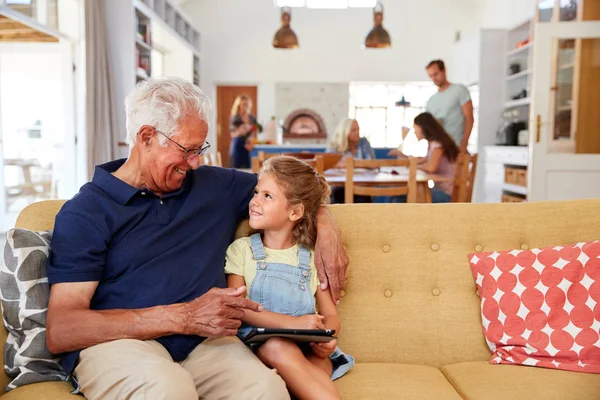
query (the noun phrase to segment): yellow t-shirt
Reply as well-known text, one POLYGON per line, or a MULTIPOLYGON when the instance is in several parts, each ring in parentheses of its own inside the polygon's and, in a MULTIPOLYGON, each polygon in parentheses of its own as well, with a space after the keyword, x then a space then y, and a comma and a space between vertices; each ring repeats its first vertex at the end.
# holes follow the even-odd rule
MULTIPOLYGON (((250 237, 244 237, 236 240, 228 247, 226 254, 225 270, 226 274, 233 274, 243 276, 247 289, 246 297, 249 297, 249 293, 252 282, 256 275, 257 271, 257 263, 253 258, 250 237)), ((281 250, 272 249, 264 247, 266 255, 264 262, 289 264, 295 266, 299 265, 298 258, 298 245, 294 245, 293 247, 281 250)), ((309 265, 311 270, 311 278, 309 283, 312 294, 315 295, 319 284, 316 268, 314 262, 314 252, 311 251, 310 261, 309 265)))

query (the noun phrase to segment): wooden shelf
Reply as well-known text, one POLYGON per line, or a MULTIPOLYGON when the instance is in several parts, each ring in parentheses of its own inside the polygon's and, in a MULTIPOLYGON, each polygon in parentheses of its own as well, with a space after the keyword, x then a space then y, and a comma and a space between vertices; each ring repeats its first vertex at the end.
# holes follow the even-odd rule
POLYGON ((141 47, 146 50, 151 51, 153 50, 152 46, 142 40, 138 38, 137 40, 136 38, 136 44, 140 46, 141 47))
POLYGON ((562 71, 562 70, 566 70, 574 68, 574 63, 569 63, 571 64, 567 64, 560 66, 559 65, 559 70, 562 71))
POLYGON ((566 105, 568 106, 563 106, 557 107, 557 111, 560 112, 564 111, 568 111, 572 110, 572 105, 566 105))
POLYGON ((505 108, 517 107, 520 106, 529 105, 531 101, 531 100, 528 96, 528 98, 513 100, 508 101, 504 103, 505 108))
POLYGON ((527 45, 514 49, 508 52, 507 55, 509 57, 513 57, 522 53, 529 50, 533 45, 533 42, 529 42, 527 45))
POLYGON ((523 186, 506 183, 503 183, 502 188, 507 191, 514 193, 519 194, 526 196, 527 194, 527 188, 523 186))
POLYGON ((153 22, 159 21, 175 35, 187 46, 193 51, 200 51, 200 34, 193 26, 180 10, 177 5, 172 4, 165 0, 133 0, 134 7, 149 18, 153 22))
POLYGON ((524 77, 526 77, 532 73, 531 69, 527 69, 529 70, 522 71, 518 73, 507 76, 506 80, 509 81, 524 77))

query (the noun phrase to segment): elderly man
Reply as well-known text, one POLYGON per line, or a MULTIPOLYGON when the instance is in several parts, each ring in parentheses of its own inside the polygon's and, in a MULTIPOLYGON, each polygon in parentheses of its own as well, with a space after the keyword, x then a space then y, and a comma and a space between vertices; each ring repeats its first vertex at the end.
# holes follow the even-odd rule
MULTIPOLYGON (((248 216, 248 204, 257 181, 255 175, 227 169, 199 166, 199 155, 206 150, 208 100, 196 86, 179 79, 152 79, 136 87, 126 100, 128 142, 131 148, 128 160, 118 160, 96 167, 93 179, 57 214, 48 271, 51 289, 47 323, 47 344, 52 353, 61 354, 64 368, 74 376, 87 399, 130 399, 289 399, 284 383, 275 371, 267 368, 235 336, 245 310, 262 311, 261 306, 246 299, 244 289, 225 289, 224 256, 239 221, 248 216)), ((319 234, 316 260, 322 282, 328 282, 336 300, 348 261, 337 231, 327 210, 323 208, 319 215, 319 234)))

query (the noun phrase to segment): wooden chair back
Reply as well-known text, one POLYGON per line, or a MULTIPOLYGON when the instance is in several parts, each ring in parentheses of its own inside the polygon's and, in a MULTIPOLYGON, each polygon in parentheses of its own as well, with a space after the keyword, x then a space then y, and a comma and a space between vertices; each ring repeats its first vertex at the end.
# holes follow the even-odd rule
POLYGON ((472 202, 473 186, 474 186, 478 155, 471 155, 467 153, 460 153, 457 158, 456 173, 453 185, 453 189, 451 199, 452 202, 472 202))
POLYGON ((200 165, 215 166, 220 167, 224 166, 222 164, 222 160, 221 153, 218 152, 214 153, 204 154, 200 156, 200 165))
MULTIPOLYGON (((295 153, 266 153, 260 150, 257 157, 252 157, 252 173, 259 173, 261 169, 263 164, 266 160, 275 156, 284 155, 290 156, 290 155, 295 153)), ((325 167, 323 154, 315 153, 316 155, 312 158, 298 158, 302 161, 313 167, 318 173, 323 174, 325 167)))
POLYGON ((373 196, 394 196, 407 195, 407 203, 416 203, 417 199, 417 183, 416 179, 417 171, 417 159, 412 157, 407 159, 388 159, 366 160, 358 160, 351 157, 346 157, 346 164, 345 203, 353 203, 354 195, 373 196), (382 167, 407 167, 409 171, 409 178, 406 185, 395 185, 385 184, 379 185, 354 183, 355 168, 368 168, 373 169, 382 167))

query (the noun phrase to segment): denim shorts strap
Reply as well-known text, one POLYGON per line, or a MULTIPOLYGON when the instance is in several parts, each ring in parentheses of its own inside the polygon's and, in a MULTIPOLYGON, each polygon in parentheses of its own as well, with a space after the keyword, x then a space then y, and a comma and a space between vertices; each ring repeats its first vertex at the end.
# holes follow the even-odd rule
POLYGON ((310 260, 311 254, 310 250, 309 250, 304 247, 300 245, 298 245, 298 252, 299 266, 303 268, 310 269, 310 260))
POLYGON ((259 260, 263 260, 266 258, 266 254, 262 241, 260 233, 255 233, 250 237, 251 241, 251 248, 253 255, 253 259, 259 261, 259 260))

